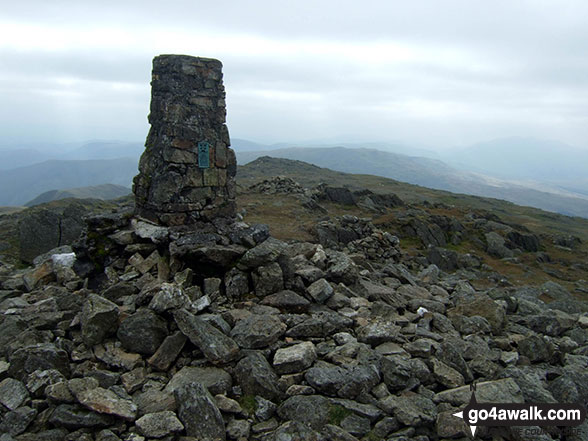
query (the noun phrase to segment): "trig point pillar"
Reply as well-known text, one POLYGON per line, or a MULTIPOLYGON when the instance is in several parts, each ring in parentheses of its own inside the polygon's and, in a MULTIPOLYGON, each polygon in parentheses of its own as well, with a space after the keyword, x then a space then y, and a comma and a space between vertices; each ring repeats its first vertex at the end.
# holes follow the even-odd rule
POLYGON ((230 142, 226 121, 225 92, 222 80, 222 64, 218 60, 180 55, 160 55, 153 60, 151 105, 149 119, 151 126, 146 142, 146 148, 140 159, 139 173, 134 179, 133 191, 135 195, 136 214, 162 225, 184 225, 217 217, 232 217, 235 213, 235 190, 236 158, 233 150, 229 148, 230 142))

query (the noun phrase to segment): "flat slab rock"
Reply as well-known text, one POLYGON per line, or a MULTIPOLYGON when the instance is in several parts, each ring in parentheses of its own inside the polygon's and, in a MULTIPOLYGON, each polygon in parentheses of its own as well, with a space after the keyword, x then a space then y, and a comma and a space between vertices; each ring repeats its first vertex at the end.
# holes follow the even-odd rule
POLYGON ((97 388, 85 390, 77 394, 76 396, 79 402, 90 410, 100 413, 114 415, 130 421, 134 421, 137 414, 137 407, 132 401, 121 398, 110 390, 97 387, 97 388))

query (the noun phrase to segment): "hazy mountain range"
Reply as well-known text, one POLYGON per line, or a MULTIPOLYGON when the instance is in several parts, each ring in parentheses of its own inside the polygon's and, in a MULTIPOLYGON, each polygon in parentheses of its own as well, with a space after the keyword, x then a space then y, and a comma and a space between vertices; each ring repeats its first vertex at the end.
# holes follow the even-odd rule
MULTIPOLYGON (((231 141, 241 165, 262 156, 269 156, 299 160, 338 171, 377 175, 427 187, 461 193, 499 198, 523 205, 532 206, 569 215, 588 217, 588 150, 576 149, 561 143, 527 138, 510 138, 477 144, 466 148, 450 150, 439 153, 423 148, 414 148, 398 143, 345 143, 338 145, 297 145, 284 143, 269 145, 236 138, 231 141)), ((140 142, 94 141, 83 144, 62 146, 51 145, 14 147, 0 150, 0 205, 23 205, 44 192, 105 184, 114 184, 130 188, 133 176, 137 175, 137 162, 144 148, 140 142)))
POLYGON ((102 185, 82 187, 73 188, 64 190, 51 190, 43 193, 25 204, 26 207, 31 207, 37 205, 67 198, 88 199, 97 199, 108 200, 117 198, 128 195, 132 190, 128 187, 112 184, 102 184, 102 185))
POLYGON ((49 160, 41 163, 9 170, 0 171, 0 205, 10 205, 14 206, 23 205, 41 194, 51 190, 60 190, 81 187, 101 185, 107 183, 131 188, 132 179, 137 173, 137 158, 117 158, 115 159, 76 160, 49 160))

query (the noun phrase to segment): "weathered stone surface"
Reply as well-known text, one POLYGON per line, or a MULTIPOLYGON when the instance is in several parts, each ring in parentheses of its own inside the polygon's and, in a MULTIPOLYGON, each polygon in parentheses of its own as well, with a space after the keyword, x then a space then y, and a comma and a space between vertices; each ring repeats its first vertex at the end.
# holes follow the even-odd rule
POLYGON ((67 378, 70 374, 69 358, 66 351, 58 348, 52 344, 44 343, 25 347, 15 351, 10 358, 10 362, 9 375, 15 378, 23 380, 29 374, 37 370, 55 369, 62 373, 67 378))
POLYGON ((142 309, 123 320, 118 329, 117 336, 125 349, 133 352, 150 355, 154 354, 168 334, 166 322, 151 310, 147 309, 142 309))
POLYGON ((284 290, 268 296, 267 296, 262 300, 261 304, 277 308, 284 312, 300 313, 308 310, 310 303, 308 300, 294 292, 289 290, 284 290))
POLYGON ((359 328, 357 332, 358 340, 371 345, 378 345, 386 342, 395 340, 401 328, 395 324, 394 321, 388 320, 377 320, 359 328))
POLYGON ((47 208, 27 211, 25 215, 19 220, 18 229, 20 248, 20 258, 27 263, 32 263, 35 257, 52 249, 64 245, 73 243, 81 233, 84 227, 82 217, 86 214, 86 210, 81 202, 75 201, 62 208, 51 209, 47 208))
MULTIPOLYGON (((523 395, 517 383, 510 378, 500 380, 477 383, 476 397, 479 402, 510 403, 520 403, 524 402, 523 395)), ((471 391, 468 385, 443 391, 436 394, 434 398, 435 403, 446 402, 456 406, 460 406, 469 402, 471 395, 471 391)))
POLYGON ((271 401, 279 401, 283 395, 277 386, 278 382, 278 377, 264 356, 257 352, 251 354, 239 361, 235 368, 235 377, 242 388, 244 394, 251 395, 259 395, 271 401))
POLYGON ((46 387, 65 380, 64 376, 59 371, 52 369, 48 370, 37 370, 28 375, 26 382, 26 387, 31 394, 33 396, 37 398, 44 396, 46 387))
POLYGON ((235 359, 239 353, 239 348, 233 339, 224 334, 216 328, 200 318, 183 309, 174 312, 174 318, 181 332, 189 338, 191 342, 197 346, 211 362, 216 364, 223 363, 227 363, 235 359))
POLYGON ((310 395, 308 396, 301 395, 291 397, 284 401, 278 408, 278 415, 283 419, 302 423, 316 429, 320 429, 328 422, 329 416, 329 411, 330 403, 328 398, 318 395, 310 395))
POLYGON ((183 386, 190 383, 198 382, 208 389, 211 394, 225 394, 230 391, 232 384, 232 379, 231 375, 222 369, 211 367, 196 367, 186 366, 176 373, 165 387, 166 391, 171 393, 183 386))
POLYGON ((159 390, 155 388, 152 389, 147 389, 142 392, 138 392, 133 395, 133 400, 136 404, 138 409, 138 416, 166 411, 174 411, 178 408, 173 393, 163 390, 159 390))
POLYGON ((248 439, 251 431, 251 424, 246 420, 241 420, 233 419, 228 423, 226 428, 228 437, 231 439, 239 440, 240 439, 248 439))
POLYGON ((0 433, 2 433, 16 436, 24 432, 33 421, 37 414, 37 410, 31 408, 26 405, 15 410, 13 410, 5 414, 0 425, 0 433))
POLYGON ((511 257, 514 255, 512 251, 505 246, 505 242, 504 238, 495 232, 490 232, 485 234, 487 245, 487 253, 498 258, 511 257))
POLYGON ((535 335, 531 335, 518 342, 518 349, 520 354, 526 356, 532 362, 548 361, 553 354, 554 350, 553 345, 547 342, 541 337, 535 335))
POLYGON ((444 363, 440 361, 435 358, 431 360, 433 376, 439 383, 448 388, 454 388, 465 385, 464 377, 458 372, 454 369, 444 363))
POLYGON ((180 285, 171 283, 163 283, 158 292, 154 295, 149 304, 149 308, 150 308, 158 313, 162 313, 169 310, 185 307, 189 307, 191 301, 180 285))
POLYGON ((28 391, 23 383, 12 378, 5 378, 0 384, 0 403, 10 410, 15 410, 20 406, 28 399, 29 395, 28 391))
POLYGON ((279 374, 285 374, 299 372, 311 366, 317 358, 315 347, 312 342, 305 342, 295 345, 277 350, 274 356, 273 363, 275 371, 279 374))
MULTIPOLYGON (((133 189, 137 214, 161 225, 178 225, 194 223, 202 219, 211 219, 217 216, 233 216, 235 212, 234 196, 230 190, 234 185, 234 171, 236 164, 234 152, 227 147, 230 143, 225 122, 225 94, 222 79, 222 64, 217 60, 179 55, 160 55, 153 60, 153 73, 150 120, 151 127, 146 143, 146 147, 139 164, 139 175, 135 177, 133 189), (205 146, 200 154, 199 145, 205 146), (216 159, 215 151, 221 152, 216 159)), ((162 234, 158 233, 154 236, 158 241, 162 234)), ((154 234, 145 234, 150 238, 154 234)))
POLYGON ((178 406, 178 415, 186 430, 186 434, 203 440, 226 440, 225 425, 221 413, 217 407, 213 398, 205 387, 199 383, 188 383, 179 388, 175 391, 175 395, 178 406))
POLYGON ((120 397, 110 390, 97 387, 96 388, 88 389, 82 391, 75 395, 76 397, 81 404, 93 411, 116 416, 131 421, 135 420, 137 413, 137 406, 131 401, 120 397))
POLYGON ((327 300, 333 295, 334 291, 330 284, 328 283, 326 279, 320 279, 308 286, 307 291, 311 298, 317 303, 323 303, 327 300))
POLYGON ((109 366, 115 368, 122 368, 126 370, 131 370, 141 365, 143 363, 140 355, 136 353, 130 353, 126 352, 120 347, 120 343, 117 344, 113 342, 106 342, 105 344, 97 345, 94 349, 94 353, 97 358, 105 363, 109 366))
POLYGON ((164 371, 168 369, 178 356, 186 343, 187 337, 179 331, 167 337, 166 337, 152 357, 148 359, 148 363, 155 368, 164 371))
POLYGON ((321 365, 309 369, 305 375, 305 380, 316 390, 324 394, 329 396, 353 399, 364 392, 368 392, 380 382, 380 377, 379 372, 375 366, 357 366, 349 367, 321 365))
POLYGON ((107 336, 115 333, 118 325, 118 309, 117 305, 106 299, 95 294, 90 294, 86 299, 83 306, 81 318, 82 338, 87 347, 91 347, 102 342, 107 336))
POLYGON ((283 242, 277 239, 271 237, 255 247, 250 249, 244 254, 239 263, 239 266, 245 268, 256 268, 276 261, 280 254, 286 249, 287 245, 283 242))
POLYGON ((281 267, 276 261, 265 266, 258 267, 252 274, 253 283, 257 296, 262 297, 279 291, 284 289, 283 273, 281 267))
POLYGON ((74 430, 82 428, 91 428, 108 427, 114 423, 114 416, 96 413, 76 405, 66 404, 60 404, 51 415, 49 422, 58 427, 63 427, 74 430))
POLYGON ((394 415, 399 422, 407 426, 419 426, 434 423, 437 417, 437 410, 433 401, 421 395, 413 393, 407 393, 399 396, 390 396, 380 401, 381 407, 387 412, 394 415))
POLYGON ((489 297, 481 296, 472 300, 463 302, 446 312, 450 318, 455 315, 464 315, 469 317, 478 316, 485 318, 491 326, 493 334, 500 334, 506 324, 506 312, 503 307, 489 297))
POLYGON ((237 322, 230 335, 241 348, 257 349, 266 347, 274 343, 283 335, 286 330, 286 326, 276 315, 268 315, 252 314, 252 315, 237 322))
POLYGON ((184 426, 173 411, 165 411, 161 412, 147 414, 138 419, 135 423, 141 433, 147 437, 158 438, 162 438, 172 433, 182 431, 184 426))

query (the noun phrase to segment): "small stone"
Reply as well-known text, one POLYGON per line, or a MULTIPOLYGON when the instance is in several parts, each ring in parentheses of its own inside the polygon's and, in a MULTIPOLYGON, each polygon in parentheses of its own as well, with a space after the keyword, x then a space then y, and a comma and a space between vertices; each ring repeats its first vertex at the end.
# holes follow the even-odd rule
POLYGON ((5 378, 0 384, 0 403, 10 410, 14 410, 21 406, 29 397, 28 391, 22 382, 19 381, 12 378, 5 378))
POLYGON ((56 369, 67 378, 70 374, 69 358, 66 351, 48 343, 35 344, 37 345, 26 346, 16 350, 10 357, 9 375, 14 378, 22 380, 29 374, 37 370, 43 370, 56 369))
POLYGON ((175 391, 175 395, 178 406, 178 416, 183 423, 188 436, 198 437, 200 439, 213 440, 219 439, 224 441, 226 439, 225 424, 221 414, 215 403, 213 398, 205 387, 199 383, 190 383, 181 387, 175 391))
POLYGON ((46 387, 45 392, 46 397, 53 401, 60 402, 73 403, 75 400, 68 387, 67 382, 63 381, 58 383, 53 384, 46 387))
POLYGON ((176 359, 182 350, 188 338, 179 331, 167 337, 166 337, 155 353, 149 358, 148 363, 155 368, 162 371, 166 371, 176 359))
POLYGON ((261 302, 261 304, 273 307, 279 309, 283 312, 302 313, 307 311, 310 305, 308 300, 294 292, 289 290, 285 290, 266 296, 261 302))
POLYGON ((421 395, 412 392, 399 396, 389 396, 379 401, 380 407, 389 414, 394 415, 397 420, 402 424, 408 426, 420 426, 430 424, 435 422, 437 415, 437 410, 435 404, 429 399, 421 395))
POLYGON ((307 289, 308 293, 315 302, 320 303, 324 303, 333 295, 334 291, 331 285, 327 281, 326 279, 322 278, 311 284, 307 289))
POLYGON ((257 395, 255 398, 256 409, 255 407, 255 417, 261 421, 265 421, 271 418, 274 414, 276 410, 277 406, 271 401, 257 395))
POLYGON ((235 368, 235 376, 242 389, 244 394, 249 395, 258 395, 272 401, 279 402, 283 394, 277 389, 278 380, 277 376, 263 355, 257 352, 253 352, 239 362, 235 368))
POLYGON ((114 418, 110 415, 99 414, 82 408, 76 405, 64 404, 60 404, 54 411, 48 421, 55 426, 62 427, 72 430, 83 428, 91 428, 108 427, 114 423, 114 418))
POLYGON ((0 433, 4 433, 16 436, 26 431, 27 427, 33 422, 37 414, 37 410, 25 406, 15 409, 5 414, 0 425, 0 433))
POLYGON ((316 429, 321 429, 324 425, 328 423, 329 417, 329 410, 330 406, 329 399, 320 395, 297 395, 289 398, 282 403, 278 409, 278 414, 282 420, 290 420, 302 423, 316 429))
POLYGON ((465 385, 465 381, 462 375, 454 369, 450 367, 444 363, 434 358, 431 360, 433 375, 438 383, 447 388, 454 388, 465 385))
POLYGON ((299 372, 311 366, 317 358, 315 347, 312 342, 304 342, 299 344, 277 350, 274 356, 273 364, 275 371, 279 374, 285 374, 299 372))
POLYGON ((136 235, 144 239, 148 239, 155 243, 161 243, 168 238, 169 232, 167 228, 136 219, 131 220, 131 224, 136 235))
POLYGON ((251 316, 238 321, 231 332, 231 336, 242 348, 255 349, 267 347, 276 342, 286 331, 287 327, 277 316, 273 315, 252 314, 251 316))
POLYGON ((228 424, 226 430, 229 438, 235 440, 239 440, 248 439, 251 431, 251 424, 246 420, 242 420, 232 419, 228 424))
POLYGON ((195 316, 184 309, 174 312, 174 318, 182 333, 188 337, 203 353, 207 359, 213 363, 227 363, 235 359, 239 353, 239 348, 234 340, 224 334, 216 328, 200 318, 195 316))
POLYGON ((181 308, 190 304, 190 298, 185 293, 183 289, 180 285, 173 283, 162 283, 160 288, 149 304, 149 308, 159 313, 162 313, 169 310, 181 308))
POLYGON ((131 394, 138 390, 145 382, 147 378, 147 370, 143 367, 139 367, 141 368, 136 368, 129 372, 122 374, 120 378, 125 389, 127 393, 131 394))
POLYGON ((91 347, 102 342, 107 336, 112 334, 116 331, 118 324, 118 306, 110 301, 102 297, 95 294, 90 294, 87 298, 83 307, 80 321, 82 330, 82 338, 86 346, 91 347))
POLYGON ((108 342, 102 345, 97 345, 94 349, 94 353, 97 358, 107 364, 109 367, 122 368, 126 370, 131 370, 142 365, 142 359, 140 355, 135 353, 128 353, 123 350, 116 344, 112 342, 108 342))
POLYGON ((48 370, 38 370, 31 373, 27 378, 26 382, 26 386, 30 393, 35 397, 44 397, 46 387, 52 384, 59 382, 66 380, 65 379, 62 374, 58 371, 54 369, 48 370))
POLYGON ((135 423, 142 435, 154 438, 162 438, 172 433, 182 431, 184 426, 173 411, 164 411, 162 412, 147 414, 138 419, 135 423))
POLYGON ((383 343, 395 340, 400 330, 400 327, 390 320, 377 320, 359 328, 357 335, 358 341, 369 344, 373 346, 379 345, 383 343))
POLYGON ((520 354, 527 357, 532 362, 549 361, 553 353, 554 348, 542 338, 534 335, 530 335, 518 342, 518 349, 520 354))
POLYGON ((455 411, 445 411, 438 414, 436 422, 436 427, 438 435, 444 438, 452 438, 468 436, 470 431, 465 424, 463 419, 454 416, 455 411))
POLYGON ((216 404, 220 411, 225 413, 240 414, 244 412, 240 404, 236 401, 223 395, 218 394, 214 398, 216 404))
POLYGON ((147 309, 143 309, 130 316, 123 320, 117 332, 117 336, 124 348, 130 351, 143 354, 151 355, 156 352, 168 333, 166 322, 151 310, 147 309))
POLYGON ((287 388, 286 393, 287 396, 302 395, 312 395, 316 392, 314 388, 310 386, 306 385, 293 384, 287 388))
POLYGON ((223 369, 212 367, 198 367, 186 366, 176 373, 165 387, 166 392, 172 393, 187 384, 198 382, 208 389, 211 394, 225 394, 229 392, 232 386, 232 378, 230 374, 223 369))
POLYGON ((500 360, 503 364, 507 366, 510 365, 515 365, 519 359, 519 353, 516 351, 502 351, 500 358, 500 360))

